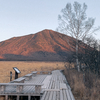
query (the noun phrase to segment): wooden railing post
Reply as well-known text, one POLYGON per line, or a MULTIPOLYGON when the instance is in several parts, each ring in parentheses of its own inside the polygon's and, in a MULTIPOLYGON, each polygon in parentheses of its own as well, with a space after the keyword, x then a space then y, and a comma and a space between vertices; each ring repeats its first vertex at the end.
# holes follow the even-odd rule
POLYGON ((4 93, 5 89, 5 85, 1 85, 0 88, 0 93, 4 93))
POLYGON ((10 93, 10 91, 8 91, 9 86, 14 86, 14 90, 16 88, 16 93, 22 93, 23 92, 23 88, 24 86, 32 86, 35 87, 35 93, 40 94, 41 91, 41 87, 43 84, 29 84, 29 83, 0 83, 0 94, 4 94, 6 92, 6 93, 10 93), (7 88, 7 91, 5 91, 5 87, 7 88), (6 87, 7 86, 7 87, 6 87))
POLYGON ((8 100, 8 95, 5 95, 5 100, 8 100))
POLYGON ((23 90, 23 86, 21 85, 17 85, 16 90, 17 93, 21 92, 23 90))
POLYGON ((19 95, 17 95, 17 100, 19 100, 19 95))
POLYGON ((35 85, 35 93, 40 93, 41 91, 41 85, 35 85))
POLYGON ((28 100, 31 100, 31 96, 29 94, 28 96, 28 100))

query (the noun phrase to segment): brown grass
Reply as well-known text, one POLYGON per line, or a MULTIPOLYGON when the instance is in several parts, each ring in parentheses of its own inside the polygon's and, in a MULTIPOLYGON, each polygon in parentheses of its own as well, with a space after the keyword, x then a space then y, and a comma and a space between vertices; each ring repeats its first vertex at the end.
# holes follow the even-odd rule
POLYGON ((64 63, 62 62, 35 62, 31 61, 33 62, 29 61, 28 62, 26 61, 0 61, 0 83, 6 83, 10 81, 10 71, 12 71, 12 75, 14 80, 15 73, 13 69, 13 67, 17 67, 21 72, 21 74, 19 74, 19 77, 23 76, 32 72, 33 71, 49 71, 57 69, 64 69, 64 63))
POLYGON ((71 87, 71 88, 76 100, 100 100, 100 80, 98 77, 96 80, 96 76, 94 74, 90 73, 85 73, 85 81, 83 81, 83 73, 82 72, 78 73, 75 69, 66 69, 65 72, 66 77, 68 82, 71 87))

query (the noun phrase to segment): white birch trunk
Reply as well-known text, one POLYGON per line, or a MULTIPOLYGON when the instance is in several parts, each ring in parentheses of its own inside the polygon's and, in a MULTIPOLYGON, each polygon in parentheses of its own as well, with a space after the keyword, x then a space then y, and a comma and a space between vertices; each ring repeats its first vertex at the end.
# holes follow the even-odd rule
POLYGON ((78 58, 78 39, 76 39, 76 64, 78 71, 79 73, 80 71, 80 70, 78 58))

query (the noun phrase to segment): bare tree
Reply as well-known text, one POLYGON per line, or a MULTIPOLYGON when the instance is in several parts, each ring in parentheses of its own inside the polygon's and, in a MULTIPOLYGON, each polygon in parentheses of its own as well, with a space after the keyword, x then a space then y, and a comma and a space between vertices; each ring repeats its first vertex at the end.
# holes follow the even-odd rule
POLYGON ((93 29, 93 24, 94 26, 95 19, 91 18, 87 18, 86 14, 87 6, 84 2, 83 6, 77 2, 74 2, 73 6, 72 7, 71 3, 67 3, 66 7, 63 9, 62 10, 62 15, 57 16, 59 17, 59 26, 57 30, 66 34, 70 35, 70 36, 75 38, 76 39, 75 43, 75 47, 74 47, 76 51, 76 64, 79 72, 80 70, 78 56, 78 47, 79 49, 78 44, 79 44, 78 41, 80 40, 84 41, 84 40, 86 37, 87 36, 93 33, 97 30, 99 29, 97 28, 93 29))

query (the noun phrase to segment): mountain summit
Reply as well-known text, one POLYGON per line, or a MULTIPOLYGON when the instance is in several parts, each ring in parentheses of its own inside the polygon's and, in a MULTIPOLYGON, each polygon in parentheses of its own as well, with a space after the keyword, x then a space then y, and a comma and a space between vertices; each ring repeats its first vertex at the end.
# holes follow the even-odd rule
POLYGON ((60 61, 64 60, 62 58, 63 55, 67 55, 70 51, 70 47, 67 42, 67 40, 72 41, 70 40, 74 39, 66 35, 50 30, 44 30, 42 31, 41 31, 35 34, 32 34, 24 36, 18 37, 14 37, 5 41, 0 42, 0 59, 3 60, 19 60, 36 61, 60 61))

